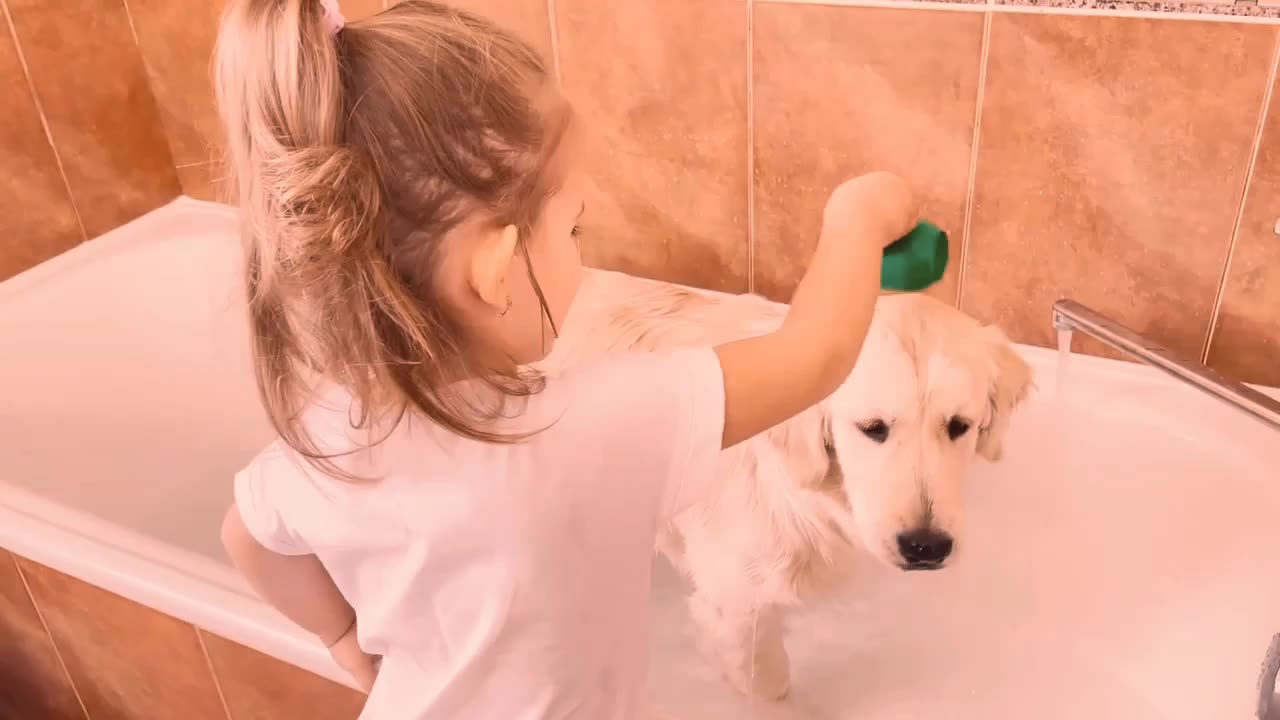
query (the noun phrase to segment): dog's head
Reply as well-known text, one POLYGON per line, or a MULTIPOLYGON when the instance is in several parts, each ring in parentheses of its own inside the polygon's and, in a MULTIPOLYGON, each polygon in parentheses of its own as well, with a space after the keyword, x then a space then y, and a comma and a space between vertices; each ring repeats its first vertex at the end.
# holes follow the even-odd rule
POLYGON ((975 454, 993 461, 1000 459, 1003 439, 1014 408, 1025 398, 1032 384, 1030 369, 998 328, 984 327, 950 306, 921 295, 883 296, 854 373, 825 404, 825 430, 830 462, 838 463, 844 489, 862 545, 881 561, 906 569, 934 569, 942 567, 959 543, 962 531, 964 482, 975 454))

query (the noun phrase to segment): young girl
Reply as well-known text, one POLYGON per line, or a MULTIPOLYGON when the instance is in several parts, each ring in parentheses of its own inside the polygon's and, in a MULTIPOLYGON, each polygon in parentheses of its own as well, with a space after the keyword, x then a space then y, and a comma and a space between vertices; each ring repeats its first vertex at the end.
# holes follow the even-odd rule
POLYGON ((578 287, 577 223, 584 210, 577 118, 530 47, 483 20, 433 2, 408 1, 349 27, 323 0, 230 0, 218 43, 218 92, 243 222, 255 356, 263 403, 280 437, 235 478, 235 503, 224 520, 223 540, 233 561, 261 596, 319 639, 370 694, 363 719, 619 719, 636 717, 645 680, 652 545, 659 525, 706 491, 719 451, 785 420, 831 393, 855 365, 877 294, 881 250, 917 220, 912 194, 901 180, 886 174, 863 176, 836 189, 826 208, 819 247, 782 328, 770 335, 671 355, 628 354, 554 378, 539 378, 527 368, 548 353, 578 287))

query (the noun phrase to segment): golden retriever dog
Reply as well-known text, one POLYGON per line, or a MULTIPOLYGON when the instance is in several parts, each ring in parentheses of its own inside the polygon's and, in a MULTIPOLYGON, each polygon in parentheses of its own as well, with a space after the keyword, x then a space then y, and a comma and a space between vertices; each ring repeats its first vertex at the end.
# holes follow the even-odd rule
MULTIPOLYGON (((783 642, 783 614, 788 607, 819 602, 851 577, 851 565, 859 551, 905 571, 941 569, 963 544, 963 485, 974 456, 997 461, 1011 414, 1032 386, 1031 371, 999 329, 982 325, 952 307, 922 294, 881 296, 857 366, 845 383, 826 401, 770 431, 724 452, 711 496, 676 516, 658 540, 658 549, 692 582, 691 612, 705 653, 739 691, 764 699, 780 699, 790 691, 789 662, 783 642)), ((601 354, 630 350, 653 351, 717 344, 771 331, 783 321, 787 306, 749 295, 722 296, 610 272, 589 271, 546 368, 575 364, 601 354)))

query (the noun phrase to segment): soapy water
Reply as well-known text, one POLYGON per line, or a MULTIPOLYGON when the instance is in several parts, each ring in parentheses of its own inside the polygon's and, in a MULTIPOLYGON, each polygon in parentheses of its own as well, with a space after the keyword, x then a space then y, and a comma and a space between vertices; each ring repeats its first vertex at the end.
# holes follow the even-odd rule
MULTIPOLYGON (((1272 480, 1280 449, 1224 437, 1212 442, 1185 442, 1176 398, 1166 398, 1159 388, 1142 390, 1095 380, 1080 362, 1067 359, 1069 406, 1047 393, 1020 409, 1002 462, 977 464, 966 509, 965 556, 941 573, 909 574, 867 563, 849 590, 786 618, 792 692, 782 703, 742 697, 696 649, 697 632, 686 612, 687 580, 665 566, 655 580, 653 687, 673 718, 735 717, 757 720, 904 720, 909 717, 978 720, 993 718, 1172 720, 1255 716, 1264 640, 1280 629, 1280 575, 1271 572, 1280 488, 1272 480), (1115 404, 1100 414, 1096 405, 1115 404)), ((749 653, 751 686, 760 680, 755 656, 749 653)), ((750 639, 754 653, 759 629, 754 624, 750 639)))

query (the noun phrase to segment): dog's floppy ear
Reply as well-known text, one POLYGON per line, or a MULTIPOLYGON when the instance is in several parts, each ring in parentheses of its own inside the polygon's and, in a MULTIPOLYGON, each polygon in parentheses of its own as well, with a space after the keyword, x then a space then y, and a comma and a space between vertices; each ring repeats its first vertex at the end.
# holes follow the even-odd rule
POLYGON ((794 485, 810 489, 821 489, 832 483, 839 487, 839 477, 831 478, 833 466, 838 470, 838 466, 834 462, 834 449, 829 432, 829 402, 824 402, 807 410, 766 433, 769 448, 773 451, 768 459, 757 458, 757 472, 766 472, 769 468, 785 476, 785 485, 794 485))
POLYGON ((989 461, 999 461, 1003 452, 1003 440, 1013 411, 1025 398, 1033 387, 1032 372, 1028 365, 1012 347, 1006 335, 996 326, 987 326, 982 329, 990 355, 992 372, 988 392, 988 406, 987 417, 980 427, 977 443, 977 452, 989 461))

